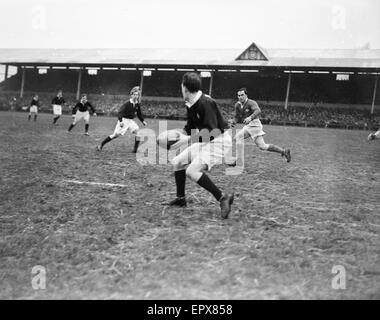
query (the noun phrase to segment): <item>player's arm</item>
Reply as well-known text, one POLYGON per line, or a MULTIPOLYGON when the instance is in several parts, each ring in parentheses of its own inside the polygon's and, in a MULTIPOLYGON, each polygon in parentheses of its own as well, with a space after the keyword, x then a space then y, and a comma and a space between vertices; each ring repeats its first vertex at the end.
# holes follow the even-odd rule
POLYGON ((256 102, 254 100, 252 107, 251 105, 251 110, 253 111, 251 115, 244 120, 244 123, 247 124, 253 120, 257 118, 258 118, 261 113, 261 110, 256 102))
POLYGON ((126 107, 126 103, 124 103, 120 108, 118 114, 118 120, 120 124, 120 127, 123 127, 124 123, 123 125, 123 117, 124 111, 126 107))
POLYGON ((72 115, 75 115, 79 106, 79 102, 77 103, 76 104, 72 109, 72 115))
POLYGON ((89 102, 87 102, 92 114, 92 115, 96 116, 96 110, 94 106, 89 102))
POLYGON ((137 116, 140 121, 144 124, 145 127, 147 123, 146 123, 142 114, 140 105, 138 103, 136 110, 137 116))

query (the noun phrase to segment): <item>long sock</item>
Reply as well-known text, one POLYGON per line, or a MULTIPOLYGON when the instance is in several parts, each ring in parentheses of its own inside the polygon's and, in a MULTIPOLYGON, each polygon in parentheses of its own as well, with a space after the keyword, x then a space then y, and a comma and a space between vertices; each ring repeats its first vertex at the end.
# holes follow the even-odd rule
POLYGON ((75 125, 73 124, 72 123, 68 129, 68 131, 71 131, 72 129, 75 125))
POLYGON ((136 135, 135 140, 135 142, 133 151, 136 152, 137 152, 138 147, 140 143, 140 142, 137 137, 136 135))
POLYGON ((34 116, 34 121, 38 120, 37 119, 37 115, 34 116))
POLYGON ((185 192, 186 174, 186 170, 180 170, 174 172, 176 185, 177 189, 177 197, 185 197, 185 192))
POLYGON ((28 116, 28 121, 31 120, 31 115, 28 116))
POLYGON ((53 119, 53 124, 55 124, 59 118, 61 116, 58 116, 53 119))
POLYGON ((85 124, 85 132, 87 133, 89 128, 89 124, 85 124))
POLYGON ((284 153, 284 149, 281 148, 275 145, 271 144, 269 144, 269 146, 267 150, 268 151, 272 152, 276 152, 282 154, 284 153))
POLYGON ((215 185, 207 175, 203 173, 201 177, 198 181, 197 183, 202 187, 208 191, 213 194, 213 195, 217 201, 220 201, 222 194, 221 190, 215 185))
POLYGON ((103 141, 101 144, 101 148, 103 148, 104 145, 112 140, 113 139, 109 136, 107 136, 103 141))

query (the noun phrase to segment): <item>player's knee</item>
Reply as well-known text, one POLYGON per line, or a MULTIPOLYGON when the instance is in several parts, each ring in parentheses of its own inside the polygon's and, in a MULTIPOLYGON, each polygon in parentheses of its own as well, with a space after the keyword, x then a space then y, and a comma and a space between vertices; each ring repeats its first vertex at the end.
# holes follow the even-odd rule
POLYGON ((173 164, 173 168, 176 172, 178 170, 182 170, 184 168, 184 164, 182 162, 178 157, 174 157, 171 161, 172 166, 173 164))
POLYGON ((269 146, 268 144, 261 142, 263 143, 258 143, 258 146, 261 151, 267 151, 269 147, 269 146))
POLYGON ((202 173, 194 167, 190 165, 186 170, 186 176, 190 178, 192 180, 196 182, 198 181, 202 173))

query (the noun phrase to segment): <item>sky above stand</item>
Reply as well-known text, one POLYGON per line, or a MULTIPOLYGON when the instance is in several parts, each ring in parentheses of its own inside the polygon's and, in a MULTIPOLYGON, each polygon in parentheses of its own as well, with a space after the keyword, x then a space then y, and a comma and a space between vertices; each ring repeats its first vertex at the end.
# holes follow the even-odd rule
POLYGON ((136 1, 116 0, 100 1, 86 0, 0 0, 0 48, 239 48, 244 49, 254 42, 265 48, 363 48, 380 49, 380 1, 376 0, 249 0, 220 1, 214 0, 194 0, 190 1, 166 0, 140 0, 136 1))

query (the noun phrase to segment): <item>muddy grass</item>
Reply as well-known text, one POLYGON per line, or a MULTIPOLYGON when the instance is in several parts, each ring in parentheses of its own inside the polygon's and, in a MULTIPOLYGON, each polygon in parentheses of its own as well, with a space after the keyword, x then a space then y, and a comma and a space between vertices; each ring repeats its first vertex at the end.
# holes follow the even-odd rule
MULTIPOLYGON (((175 210, 162 204, 175 196, 174 179, 170 165, 140 165, 132 152, 133 140, 130 135, 109 143, 101 154, 95 151, 96 144, 114 130, 115 118, 92 118, 89 138, 83 135, 83 123, 78 124, 70 134, 66 132, 71 117, 64 116, 57 127, 51 127, 51 115, 42 114, 36 123, 27 121, 27 113, 1 112, 0 117, 0 258, 0 299, 64 299, 73 298, 108 299, 380 299, 380 143, 367 144, 365 140, 368 132, 269 126, 264 127, 266 142, 291 147, 294 159, 288 164, 280 156, 260 151, 249 142, 245 150, 245 169, 242 175, 231 177, 224 174, 226 167, 216 167, 210 174, 219 187, 237 194, 229 220, 221 220, 218 207, 212 197, 191 181, 187 182, 188 208, 175 210), (39 264, 47 269, 46 289, 38 291, 32 289, 32 267, 39 264), (346 271, 346 290, 332 289, 332 267, 342 265, 346 271), (123 187, 100 185, 75 184, 71 180, 127 185, 123 187)), ((158 121, 148 119, 149 127, 158 130, 158 121)), ((183 121, 169 123, 169 128, 182 127, 183 121)))

